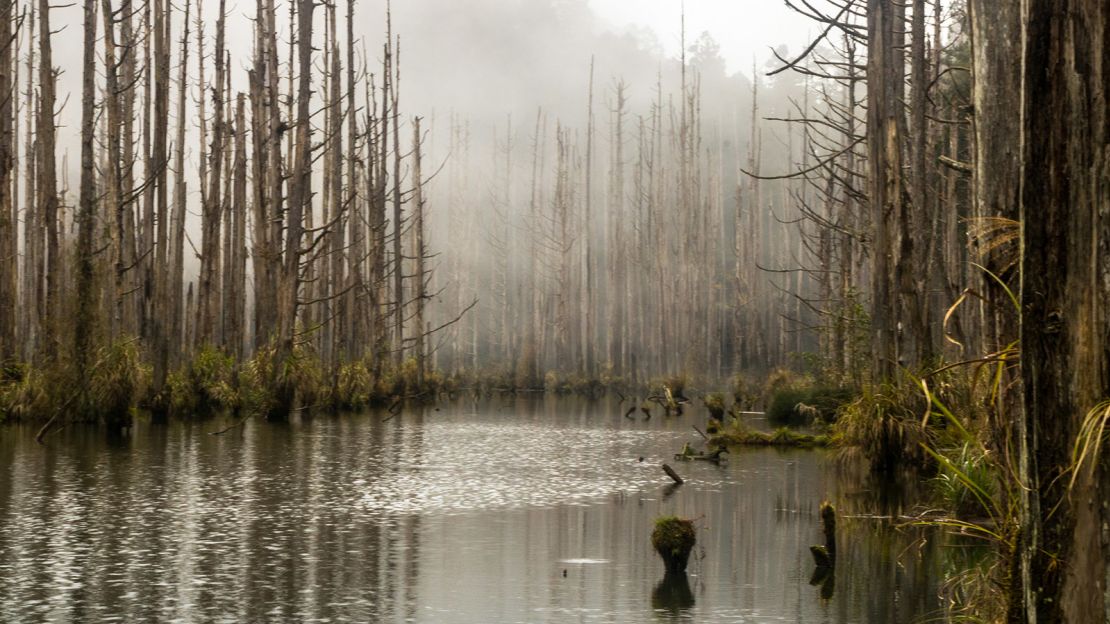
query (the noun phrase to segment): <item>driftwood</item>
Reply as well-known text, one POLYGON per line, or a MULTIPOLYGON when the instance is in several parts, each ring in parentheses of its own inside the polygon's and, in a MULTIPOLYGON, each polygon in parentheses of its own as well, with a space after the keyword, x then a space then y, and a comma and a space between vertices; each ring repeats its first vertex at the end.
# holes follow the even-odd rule
POLYGON ((673 479, 676 484, 683 484, 684 482, 681 476, 668 465, 664 463, 662 466, 663 471, 670 477, 673 479))

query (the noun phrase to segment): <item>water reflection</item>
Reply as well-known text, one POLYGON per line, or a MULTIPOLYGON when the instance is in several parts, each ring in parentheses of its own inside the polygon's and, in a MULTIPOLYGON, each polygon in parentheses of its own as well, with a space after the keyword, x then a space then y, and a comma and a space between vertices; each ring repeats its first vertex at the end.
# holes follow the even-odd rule
POLYGON ((651 603, 655 613, 670 616, 664 619, 681 619, 695 605, 695 597, 690 585, 687 573, 672 573, 668 572, 652 591, 651 603))
POLYGON ((658 466, 695 435, 689 426, 694 417, 629 421, 614 403, 549 398, 467 402, 408 412, 385 422, 376 414, 323 417, 282 425, 251 421, 240 431, 211 437, 221 423, 144 426, 111 439, 96 429, 66 428, 41 449, 29 429, 0 428, 0 621, 120 621, 639 622, 658 617, 704 621, 903 622, 937 614, 943 558, 929 531, 892 528, 897 503, 874 515, 875 483, 840 472, 824 453, 763 450, 737 452, 726 466, 695 462, 674 465, 688 482, 674 489, 658 466), (699 518, 699 541, 687 577, 659 580, 664 568, 649 544, 654 518, 665 514, 699 518), (843 511, 836 580, 809 587, 813 564, 807 547, 822 540, 817 506, 827 497, 843 511))

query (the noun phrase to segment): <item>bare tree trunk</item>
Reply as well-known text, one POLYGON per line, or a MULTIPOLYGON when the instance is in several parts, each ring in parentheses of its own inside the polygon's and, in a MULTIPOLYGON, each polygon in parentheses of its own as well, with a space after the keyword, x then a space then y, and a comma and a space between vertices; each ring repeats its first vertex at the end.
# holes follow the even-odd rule
MULTIPOLYGON (((969 5, 973 70, 972 92, 974 107, 975 157, 973 213, 980 217, 1000 217, 1019 220, 1022 167, 1021 141, 1022 117, 1014 114, 1011 95, 1022 90, 1021 64, 1014 61, 1021 56, 1021 11, 1018 5, 1010 3, 997 4, 986 0, 970 0, 969 5)), ((1029 418, 1023 410, 1020 373, 1009 367, 1004 373, 1003 392, 998 409, 990 410, 993 447, 1003 452, 1007 449, 1020 449, 1019 458, 1026 458, 1031 450, 1027 443, 1031 434, 1029 418)), ((1030 547, 1034 518, 1029 514, 1032 492, 1022 487, 1018 503, 1023 512, 1020 543, 1013 556, 1008 596, 1010 621, 1018 621, 1025 617, 1029 598, 1023 595, 1022 588, 1032 586, 1028 576, 1031 553, 1030 547)), ((1019 339, 1020 316, 999 284, 988 278, 984 291, 990 300, 991 313, 983 330, 991 353, 1019 339)), ((988 257, 984 265, 1017 289, 1016 266, 1006 270, 995 257, 988 257)), ((1029 461, 1019 461, 1019 477, 1024 484, 1030 482, 1029 461)))
POLYGON ((588 94, 588 110, 586 140, 584 206, 584 217, 583 238, 585 249, 585 329, 583 348, 585 374, 592 379, 597 377, 596 362, 596 342, 594 326, 595 305, 594 292, 596 286, 594 272, 593 243, 592 186, 594 120, 593 107, 594 85, 594 58, 591 54, 588 94))
POLYGON ((401 164, 402 156, 400 151, 398 91, 400 76, 399 64, 400 60, 399 43, 394 52, 393 77, 391 83, 392 88, 390 93, 392 113, 393 139, 393 187, 392 198, 393 214, 392 223, 393 237, 392 241, 393 267, 393 343, 394 365, 399 366, 404 358, 404 290, 402 244, 402 233, 404 228, 401 193, 401 164))
POLYGON ((413 194, 412 198, 414 217, 413 223, 415 242, 413 253, 415 267, 413 273, 414 284, 413 297, 416 308, 414 315, 415 334, 413 350, 417 365, 417 387, 423 387, 426 371, 425 357, 426 353, 425 340, 425 309, 426 295, 425 288, 426 278, 425 257, 426 253, 424 237, 425 224, 422 169, 421 165, 422 153, 421 118, 417 117, 413 122, 413 194))
MULTIPOLYGON (((197 293, 197 346, 219 342, 217 322, 222 308, 219 291, 222 203, 221 199, 225 126, 224 111, 225 103, 225 0, 219 0, 216 26, 215 63, 216 71, 212 87, 213 111, 212 135, 207 154, 207 189, 203 197, 201 262, 197 293)), ((201 101, 207 91, 203 78, 203 46, 197 63, 201 66, 201 101)), ((204 109, 202 104, 201 114, 203 126, 204 109)), ((198 25, 200 17, 198 4, 198 25)))
POLYGON ((1031 0, 1027 5, 1024 40, 1023 160, 1020 209, 1023 243, 1021 299, 1021 341, 1025 412, 1032 421, 1019 435, 1030 462, 1028 488, 1032 521, 1022 539, 1027 621, 1079 623, 1110 618, 1110 510, 1110 461, 1105 449, 1076 468, 1073 453, 1086 442, 1104 446, 1099 420, 1104 426, 1110 393, 1110 101, 1110 69, 1105 62, 1110 45, 1110 7, 1102 0, 1031 0))
POLYGON ((871 204, 873 236, 872 251, 872 295, 873 378, 877 380, 890 379, 899 363, 897 327, 899 309, 895 296, 893 279, 897 268, 895 243, 898 218, 903 212, 903 193, 900 125, 901 103, 897 96, 896 82, 902 81, 894 56, 902 54, 895 39, 895 8, 891 0, 868 0, 868 65, 867 70, 869 197, 871 204))
MULTIPOLYGON (((151 168, 146 173, 154 192, 152 209, 156 214, 157 229, 154 253, 152 292, 153 296, 153 311, 151 325, 154 345, 153 354, 154 365, 153 388, 155 396, 162 395, 171 362, 171 349, 180 342, 171 333, 175 328, 167 324, 176 312, 169 307, 180 297, 168 289, 169 281, 168 218, 169 214, 167 181, 168 175, 167 135, 168 131, 170 67, 169 38, 171 18, 169 0, 152 0, 154 4, 153 100, 152 149, 148 162, 151 168)), ((155 414, 160 419, 163 414, 155 414)), ((174 349, 176 359, 178 351, 174 349)))
POLYGON ((12 195, 12 185, 15 169, 14 165, 13 108, 15 90, 12 73, 16 39, 12 29, 14 9, 12 0, 0 0, 0 169, 0 364, 16 358, 16 327, 18 259, 17 252, 17 226, 16 203, 12 195))
POLYGON ((21 302, 23 318, 22 330, 23 336, 23 358, 28 361, 37 361, 42 329, 43 275, 43 222, 37 199, 37 140, 34 133, 34 123, 37 111, 35 100, 35 48, 34 44, 36 7, 32 2, 29 9, 27 70, 25 100, 26 113, 25 122, 26 130, 24 166, 25 176, 24 201, 24 244, 25 252, 23 288, 21 302))
POLYGON ((246 95, 239 92, 236 103, 234 129, 234 163, 232 171, 233 183, 232 198, 230 204, 232 212, 229 263, 225 270, 225 275, 230 284, 225 290, 227 345, 230 354, 236 357, 244 356, 246 309, 245 283, 246 275, 246 226, 248 205, 247 200, 247 130, 245 113, 246 105, 246 95))
POLYGON ((96 0, 85 0, 84 9, 81 127, 80 135, 81 147, 79 205, 77 218, 78 236, 76 255, 76 314, 75 318, 73 364, 78 374, 84 374, 90 362, 96 311, 94 284, 93 228, 96 198, 93 143, 94 139, 96 58, 95 47, 97 30, 96 23, 96 0))
MULTIPOLYGON (((292 355, 295 346, 297 313, 299 308, 300 276, 305 211, 311 210, 311 169, 312 165, 310 111, 312 63, 312 21, 315 5, 314 0, 298 0, 297 21, 297 46, 298 70, 294 154, 286 227, 285 252, 279 296, 279 312, 278 316, 279 338, 278 362, 283 362, 292 355)), ((293 405, 293 390, 290 379, 279 380, 277 410, 270 417, 285 419, 293 405)))
POLYGON ((167 291, 168 305, 168 317, 164 319, 171 342, 186 346, 184 328, 184 293, 185 287, 184 268, 185 219, 187 211, 187 174, 185 170, 185 148, 187 116, 186 111, 189 49, 191 45, 189 18, 192 1, 186 0, 182 23, 181 50, 178 69, 177 122, 175 132, 173 209, 170 238, 165 244, 169 245, 168 254, 171 265, 169 270, 167 286, 162 287, 167 291))
POLYGON ((43 354, 54 354, 58 353, 57 316, 60 306, 60 284, 59 279, 62 275, 58 225, 59 221, 55 144, 56 128, 54 119, 56 82, 51 49, 50 0, 39 0, 39 45, 40 51, 39 74, 39 114, 37 126, 38 182, 38 211, 44 225, 45 233, 44 273, 46 287, 41 319, 43 338, 40 344, 43 354))

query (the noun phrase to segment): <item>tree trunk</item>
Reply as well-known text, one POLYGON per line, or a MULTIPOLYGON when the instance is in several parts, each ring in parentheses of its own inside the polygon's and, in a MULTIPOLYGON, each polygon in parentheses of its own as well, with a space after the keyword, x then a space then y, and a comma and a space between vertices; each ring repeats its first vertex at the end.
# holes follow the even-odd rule
POLYGON ((45 290, 41 324, 44 334, 39 346, 44 354, 57 354, 57 315, 60 308, 60 292, 61 260, 59 248, 58 213, 55 142, 56 130, 54 117, 56 84, 51 47, 50 5, 49 0, 39 0, 39 105, 37 129, 38 181, 38 212, 45 229, 45 247, 43 272, 45 277, 45 290))
POLYGON ((0 95, 0 154, 0 365, 16 357, 16 327, 18 259, 17 254, 17 216, 15 212, 16 203, 12 195, 12 185, 14 173, 13 104, 15 91, 12 73, 16 39, 12 31, 14 6, 12 0, 0 0, 0 95))
MULTIPOLYGON (((220 0, 216 25, 215 79, 211 87, 213 102, 213 129, 207 155, 207 188, 203 198, 201 262, 197 294, 197 346, 220 342, 217 322, 222 308, 219 285, 221 254, 222 183, 225 127, 224 111, 225 105, 225 0, 220 0)), ((200 88, 202 101, 208 91, 202 77, 200 88)), ((202 68, 205 61, 202 47, 198 62, 202 68)), ((202 119, 204 114, 202 105, 201 111, 202 119)))
POLYGON ((82 92, 80 142, 80 168, 79 203, 77 219, 78 237, 76 256, 76 315, 75 319, 73 363, 78 375, 86 375, 93 345, 93 333, 96 310, 94 286, 94 263, 93 234, 96 197, 93 144, 94 138, 96 57, 95 48, 97 30, 96 21, 96 0, 84 0, 84 10, 82 92))
POLYGON ((1021 439, 1032 453, 1029 487, 1033 522, 1023 543, 1029 562, 1025 572, 1028 621, 1087 622, 1110 619, 1110 553, 1110 513, 1106 505, 1110 491, 1110 456, 1104 448, 1097 466, 1089 462, 1070 476, 1068 470, 1085 415, 1110 395, 1110 110, 1110 68, 1108 64, 1110 8, 1103 0, 1031 0, 1027 5, 1024 45, 1023 162, 1020 206, 1023 238, 1021 335, 1025 412, 1032 420, 1030 430, 1021 432, 1021 439), (1076 478, 1069 493, 1069 478, 1076 478))
POLYGON ((873 377, 877 380, 891 379, 898 363, 898 308, 893 281, 897 267, 895 241, 898 219, 903 213, 903 188, 900 125, 901 103, 897 95, 897 86, 902 80, 895 57, 902 54, 895 37, 895 8, 892 0, 868 0, 867 124, 869 179, 869 194, 872 216, 872 295, 873 377))

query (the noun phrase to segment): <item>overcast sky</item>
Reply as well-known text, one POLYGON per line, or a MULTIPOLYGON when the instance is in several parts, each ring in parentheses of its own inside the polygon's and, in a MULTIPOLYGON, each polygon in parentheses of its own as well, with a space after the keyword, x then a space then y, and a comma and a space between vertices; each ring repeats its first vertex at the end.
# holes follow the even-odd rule
MULTIPOLYGON (((806 38, 815 25, 786 6, 783 0, 685 0, 687 37, 690 41, 703 31, 708 31, 721 46, 721 52, 728 64, 729 71, 742 71, 749 75, 754 54, 760 65, 770 57, 769 47, 785 44, 792 50, 800 50, 808 42, 806 38)), ((631 26, 653 30, 667 54, 677 56, 680 51, 680 20, 682 0, 589 0, 589 4, 599 16, 618 30, 631 26)))

